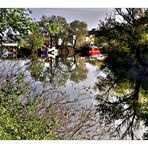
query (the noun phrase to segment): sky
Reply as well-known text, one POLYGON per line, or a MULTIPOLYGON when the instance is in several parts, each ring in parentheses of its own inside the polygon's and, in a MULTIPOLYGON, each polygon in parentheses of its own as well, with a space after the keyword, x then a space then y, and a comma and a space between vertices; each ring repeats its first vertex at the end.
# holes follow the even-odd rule
POLYGON ((106 8, 31 8, 32 12, 31 17, 35 19, 36 21, 40 20, 41 16, 44 15, 50 16, 53 15, 65 17, 68 23, 69 23, 75 20, 80 20, 86 22, 88 26, 88 29, 91 30, 93 28, 97 28, 99 23, 99 20, 104 20, 107 15, 110 15, 112 9, 106 8))

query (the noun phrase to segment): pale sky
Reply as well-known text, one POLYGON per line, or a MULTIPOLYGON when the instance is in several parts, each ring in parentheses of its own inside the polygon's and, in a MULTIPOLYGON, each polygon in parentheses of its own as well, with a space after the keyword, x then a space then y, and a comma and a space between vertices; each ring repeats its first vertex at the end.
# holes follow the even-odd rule
POLYGON ((104 18, 108 15, 110 15, 112 9, 106 8, 31 8, 32 12, 31 17, 34 18, 36 19, 34 20, 40 20, 41 16, 44 15, 50 16, 52 15, 56 15, 60 16, 65 17, 68 23, 73 21, 77 19, 85 22, 88 24, 88 28, 90 31, 93 27, 94 28, 98 27, 99 21, 100 20, 104 20, 104 18))

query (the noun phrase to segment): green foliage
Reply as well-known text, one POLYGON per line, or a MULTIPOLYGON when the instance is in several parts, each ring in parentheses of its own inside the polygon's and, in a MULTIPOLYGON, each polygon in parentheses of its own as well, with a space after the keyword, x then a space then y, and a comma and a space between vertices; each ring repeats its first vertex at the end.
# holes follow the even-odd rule
POLYGON ((115 130, 120 135, 121 139, 127 138, 129 135, 133 139, 137 139, 136 131, 139 126, 140 119, 147 127, 148 123, 148 111, 147 107, 148 87, 147 83, 148 81, 148 55, 147 48, 148 50, 147 37, 147 33, 148 19, 147 10, 143 10, 138 8, 119 8, 115 10, 117 16, 107 18, 105 21, 101 21, 100 28, 96 33, 99 39, 101 38, 104 46, 107 50, 108 56, 105 61, 105 64, 110 71, 106 78, 102 78, 100 83, 97 84, 100 89, 105 92, 98 96, 98 100, 100 101, 100 110, 104 113, 109 115, 110 119, 111 120, 121 119, 121 124, 119 124, 115 130), (120 21, 116 18, 120 15, 120 21), (125 130, 121 127, 125 127, 125 130))
POLYGON ((50 37, 51 46, 52 46, 54 42, 53 41, 52 39, 54 38, 59 34, 61 29, 62 29, 62 24, 57 21, 55 16, 50 17, 44 16, 42 16, 40 23, 39 21, 39 25, 42 29, 42 32, 44 36, 49 37, 50 37))
POLYGON ((42 81, 42 79, 43 79, 41 75, 43 70, 44 64, 42 61, 36 60, 32 62, 29 69, 31 73, 31 75, 34 79, 35 77, 35 80, 39 80, 42 81))
POLYGON ((55 114, 51 114, 52 111, 53 113, 53 106, 52 108, 46 104, 45 100, 41 100, 39 95, 38 94, 33 98, 32 98, 28 96, 28 92, 30 88, 30 84, 28 83, 24 85, 24 77, 21 73, 16 80, 16 82, 14 82, 10 79, 8 79, 5 85, 0 87, 0 115, 1 113, 0 120, 0 139, 3 140, 34 140, 53 139, 57 139, 56 135, 55 135, 54 131, 59 125, 59 120, 56 116, 55 114), (23 100, 20 98, 23 97, 23 100))
POLYGON ((47 35, 48 33, 52 36, 53 36, 57 35, 59 31, 61 28, 62 27, 55 22, 50 22, 45 25, 47 30, 47 35))
POLYGON ((63 42, 63 45, 67 45, 68 40, 69 36, 69 28, 70 30, 69 25, 66 20, 66 19, 60 16, 52 16, 54 19, 58 24, 59 26, 60 24, 61 28, 57 36, 59 37, 57 38, 61 38, 63 42))
POLYGON ((140 90, 139 98, 140 102, 144 102, 142 103, 147 102, 148 102, 148 93, 147 89, 148 85, 147 81, 145 82, 143 82, 141 87, 140 90))
POLYGON ((4 34, 6 33, 8 37, 12 40, 17 41, 19 41, 21 37, 23 37, 28 34, 28 30, 30 30, 30 26, 31 18, 29 16, 30 11, 29 9, 15 8, 1 8, 0 11, 0 43, 2 43, 4 34))
POLYGON ((122 81, 122 82, 117 84, 117 86, 115 86, 114 90, 116 91, 114 92, 118 92, 117 93, 122 95, 128 93, 126 92, 130 90, 130 82, 127 80, 126 80, 122 81))
POLYGON ((120 21, 120 22, 114 18, 109 17, 105 20, 107 21, 102 21, 100 25, 100 30, 95 34, 100 38, 104 38, 103 42, 107 44, 109 49, 108 52, 108 57, 105 62, 112 71, 114 74, 116 78, 127 79, 130 81, 136 81, 140 79, 142 80, 141 85, 145 81, 147 81, 147 69, 146 71, 148 64, 148 54, 147 50, 148 44, 146 44, 148 40, 147 39, 147 25, 148 27, 147 19, 147 15, 143 15, 139 16, 138 17, 139 13, 144 14, 141 9, 135 8, 136 9, 129 8, 125 9, 116 9, 116 13, 121 17, 122 17, 124 21, 120 21))
POLYGON ((78 47, 82 46, 84 44, 85 38, 88 32, 87 25, 85 22, 77 20, 76 20, 70 23, 70 32, 74 35, 76 35, 76 45, 74 46, 78 47))
POLYGON ((43 46, 44 42, 44 38, 39 27, 37 23, 33 22, 31 23, 30 24, 30 34, 24 37, 20 42, 20 46, 22 47, 29 48, 31 50, 37 51, 37 49, 41 48, 43 46))

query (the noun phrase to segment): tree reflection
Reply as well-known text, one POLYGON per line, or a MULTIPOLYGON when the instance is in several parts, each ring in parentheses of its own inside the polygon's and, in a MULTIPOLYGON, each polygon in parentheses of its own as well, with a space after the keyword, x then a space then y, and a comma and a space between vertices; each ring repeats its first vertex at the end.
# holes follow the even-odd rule
POLYGON ((97 100, 98 98, 99 103, 98 110, 103 116, 104 114, 109 116, 111 122, 119 121, 118 125, 112 130, 110 131, 113 135, 116 131, 116 133, 119 138, 124 139, 128 137, 126 136, 130 136, 132 140, 133 139, 138 138, 134 133, 139 127, 140 129, 141 121, 142 119, 147 127, 148 123, 148 107, 147 109, 148 102, 146 101, 141 101, 142 96, 143 97, 141 92, 142 90, 143 89, 139 87, 139 84, 135 85, 134 83, 131 87, 131 83, 126 80, 124 80, 120 81, 115 78, 115 79, 109 74, 106 79, 102 78, 101 82, 97 85, 102 92, 103 92, 100 96, 99 94, 97 100))
POLYGON ((79 82, 85 80, 87 77, 88 70, 87 70, 85 61, 80 58, 82 57, 75 57, 76 66, 74 70, 71 71, 71 75, 70 79, 75 82, 79 82))
MULTIPOLYGON (((143 126, 148 126, 148 91, 148 52, 148 48, 147 39, 144 37, 147 36, 147 25, 148 16, 147 10, 143 11, 140 9, 126 9, 124 10, 120 9, 116 9, 116 13, 122 17, 124 21, 119 23, 115 18, 110 18, 105 21, 107 22, 101 22, 101 26, 99 32, 98 30, 97 35, 104 39, 106 43, 106 48, 109 48, 108 53, 108 57, 105 61, 106 66, 101 66, 103 70, 105 67, 109 70, 106 77, 99 77, 99 82, 97 86, 101 92, 97 98, 99 102, 98 109, 102 115, 108 115, 110 122, 118 124, 113 128, 111 128, 110 131, 111 135, 116 134, 117 137, 121 139, 140 139, 136 133, 136 131, 143 126), (144 15, 139 16, 140 11, 144 15)), ((147 139, 147 135, 146 131, 144 132, 143 139, 147 139)))
POLYGON ((48 63, 48 68, 45 68, 44 64, 46 63, 38 60, 39 61, 32 62, 32 63, 29 69, 31 73, 31 76, 35 78, 37 80, 44 81, 48 81, 51 85, 55 87, 64 86, 66 83, 68 79, 73 81, 77 83, 86 79, 88 71, 86 67, 85 61, 81 59, 82 58, 75 55, 74 55, 70 57, 62 56, 56 56, 55 59, 51 58, 49 58, 48 63))
POLYGON ((29 68, 28 68, 32 77, 36 79, 34 80, 44 81, 44 71, 43 73, 44 69, 43 71, 44 63, 42 61, 36 60, 35 61, 31 61, 30 64, 29 68))
POLYGON ((60 86, 66 85, 65 84, 67 81, 69 77, 69 73, 66 73, 66 71, 68 72, 67 66, 66 68, 64 65, 63 63, 62 65, 62 60, 64 59, 59 59, 60 57, 58 56, 54 59, 50 58, 49 64, 49 68, 47 72, 47 77, 49 78, 49 82, 55 87, 60 86))

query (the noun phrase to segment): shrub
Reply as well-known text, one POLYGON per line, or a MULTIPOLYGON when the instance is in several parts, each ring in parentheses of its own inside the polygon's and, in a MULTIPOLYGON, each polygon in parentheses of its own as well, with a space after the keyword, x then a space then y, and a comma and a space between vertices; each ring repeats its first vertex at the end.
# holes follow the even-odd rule
POLYGON ((0 86, 0 115, 1 113, 0 120, 0 139, 3 140, 16 140, 20 139, 29 140, 54 139, 58 139, 54 131, 60 124, 59 121, 58 117, 53 113, 54 111, 54 107, 50 105, 47 105, 46 100, 42 99, 40 99, 40 95, 38 94, 34 96, 36 97, 31 98, 28 94, 28 92, 30 88, 30 84, 28 83, 27 82, 24 86, 23 80, 24 78, 23 74, 19 74, 19 75, 16 79, 16 81, 13 80, 8 78, 3 86, 0 86))

